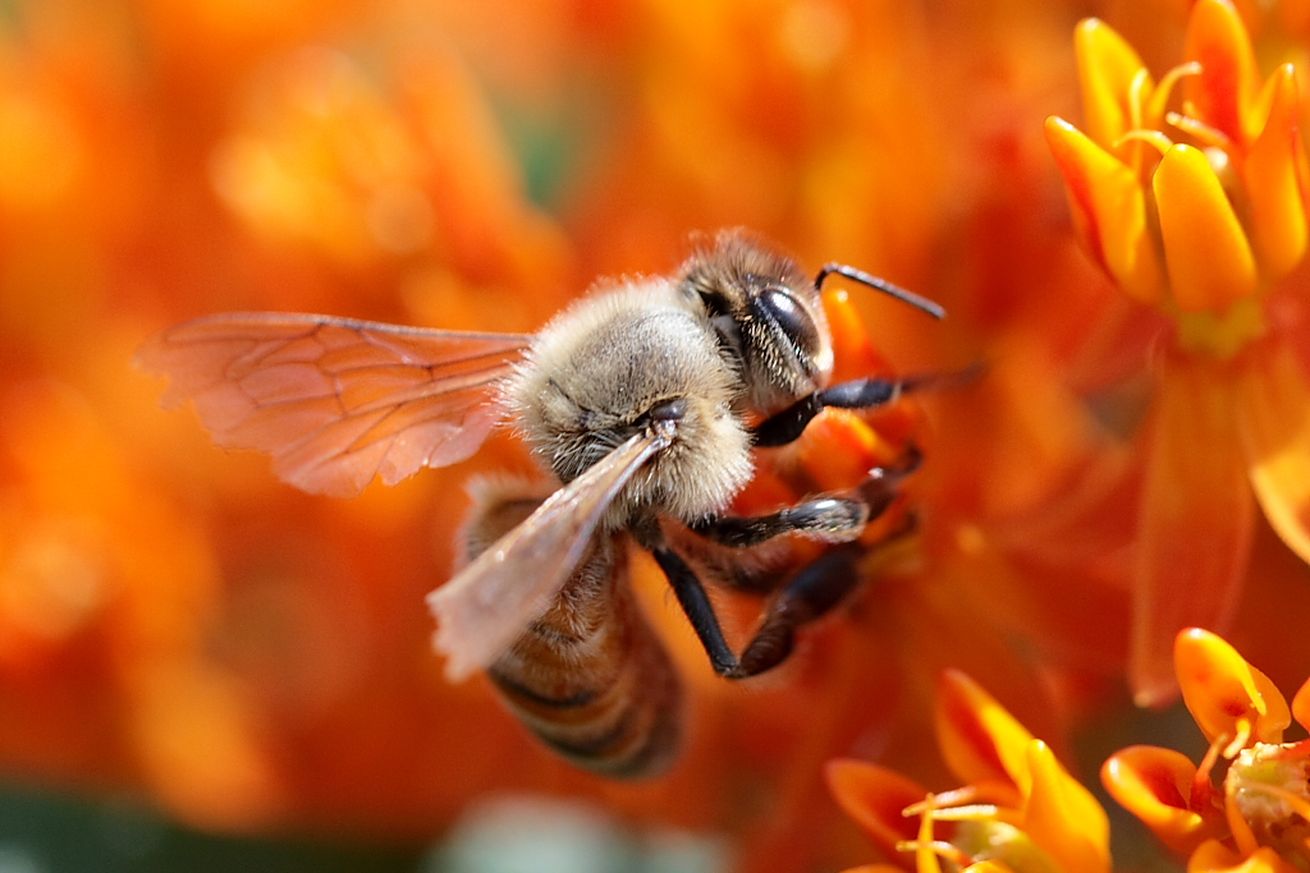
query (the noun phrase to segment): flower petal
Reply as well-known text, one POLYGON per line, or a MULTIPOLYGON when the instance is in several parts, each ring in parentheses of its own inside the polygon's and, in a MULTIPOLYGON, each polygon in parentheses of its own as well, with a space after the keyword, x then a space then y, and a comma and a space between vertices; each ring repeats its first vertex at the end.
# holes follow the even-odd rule
POLYGON ((1048 746, 1040 740, 1034 740, 1028 747, 1028 769, 1031 774, 1032 784, 1025 808, 1024 829, 1034 841, 1056 860, 1060 869, 1069 873, 1107 873, 1110 869, 1109 844, 1109 823, 1105 812, 1089 791, 1069 774, 1057 760, 1048 746))
POLYGON ((1187 95, 1196 107, 1201 120, 1225 133, 1236 143, 1243 144, 1248 140, 1243 126, 1258 91, 1256 65, 1249 37, 1241 17, 1232 4, 1224 0, 1199 0, 1194 5, 1189 19, 1184 52, 1185 58, 1201 63, 1201 73, 1187 82, 1187 95))
POLYGON ((1232 303, 1255 292, 1257 280, 1254 258, 1242 227, 1205 152, 1192 146, 1177 143, 1166 151, 1152 178, 1170 283, 1176 303, 1185 312, 1222 310, 1232 303))
POLYGON ((1078 235, 1104 268, 1126 293, 1143 303, 1156 303, 1163 295, 1163 269, 1155 243, 1148 229, 1145 193, 1135 171, 1062 118, 1051 116, 1045 126, 1047 141, 1063 177, 1078 235))
POLYGON ((1305 561, 1310 562, 1310 378, 1289 348, 1280 342, 1255 346, 1243 375, 1239 398, 1240 422, 1250 464, 1250 478, 1265 516, 1286 545, 1305 561))
POLYGON ((1026 793, 1029 780, 1027 750, 1034 737, 977 683, 959 670, 947 670, 940 676, 936 701, 935 723, 942 756, 955 775, 966 785, 1009 783, 1026 793))
POLYGON ((1215 838, 1202 844, 1188 859, 1187 873, 1299 873, 1297 867, 1282 859, 1273 848, 1261 847, 1249 855, 1245 855, 1228 847, 1215 838))
POLYGON ((791 454, 815 490, 820 491, 848 488, 861 482, 871 468, 892 461, 892 450, 881 441, 878 433, 852 411, 826 409, 809 424, 791 454))
POLYGON ((1281 742, 1283 730, 1291 723, 1290 711, 1280 691, 1265 675, 1251 665, 1228 643, 1216 634, 1197 628, 1189 628, 1178 634, 1175 649, 1175 664, 1184 702, 1208 740, 1213 741, 1220 737, 1231 739, 1239 732, 1238 720, 1249 720, 1252 740, 1275 743, 1281 742))
POLYGON ((1307 249, 1307 219, 1297 164, 1305 156, 1299 129, 1299 98, 1293 65, 1285 64, 1271 77, 1268 87, 1270 91, 1267 120, 1252 144, 1241 166, 1250 204, 1250 230, 1257 256, 1266 279, 1280 279, 1301 261, 1307 249))
POLYGON ((1294 696, 1291 707, 1292 714, 1297 723, 1310 731, 1310 679, 1307 680, 1294 696))
POLYGON ((869 330, 845 288, 835 287, 830 283, 822 295, 822 305, 828 322, 834 356, 834 364, 830 382, 835 383, 867 376, 872 373, 882 373, 891 371, 889 363, 873 344, 869 330))
POLYGON ((1175 634, 1188 626, 1223 627, 1234 608, 1249 554, 1255 511, 1233 412, 1235 402, 1231 376, 1225 368, 1206 360, 1165 354, 1160 362, 1139 524, 1139 541, 1135 568, 1133 632, 1129 677, 1139 705, 1161 705, 1176 693, 1172 656, 1175 634))
POLYGON ((1218 827, 1190 808, 1189 797, 1197 768, 1186 756, 1172 749, 1139 745, 1123 749, 1110 756, 1102 766, 1101 777, 1106 790, 1117 802, 1149 827, 1156 836, 1177 854, 1188 855, 1202 840, 1215 835, 1218 827))
MULTIPOLYGON (((1129 97, 1138 76, 1147 73, 1139 55, 1116 31, 1099 19, 1089 18, 1080 22, 1075 31, 1075 48, 1080 87, 1083 98, 1083 114, 1085 127, 1090 138, 1107 150, 1127 132, 1141 124, 1141 119, 1134 119, 1129 97)), ((1154 87, 1148 74, 1142 91, 1148 95, 1154 87)))
POLYGON ((837 759, 829 762, 825 768, 825 776, 832 795, 844 812, 865 831, 878 848, 891 858, 897 857, 897 843, 915 838, 918 821, 901 815, 904 808, 922 801, 928 792, 912 781, 891 770, 867 762, 851 759, 837 759))

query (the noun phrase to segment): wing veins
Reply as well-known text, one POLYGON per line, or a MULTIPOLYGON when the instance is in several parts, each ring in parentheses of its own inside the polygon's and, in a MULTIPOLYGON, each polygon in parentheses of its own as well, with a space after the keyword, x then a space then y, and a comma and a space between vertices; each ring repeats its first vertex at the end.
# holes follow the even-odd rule
MULTIPOLYGON (((336 399, 343 420, 416 401, 448 394, 453 396, 492 384, 500 379, 503 366, 483 368, 467 376, 486 374, 485 378, 477 378, 452 384, 445 382, 422 382, 393 391, 367 403, 354 406, 346 406, 340 384, 334 384, 333 390, 274 400, 258 400, 237 382, 237 387, 255 411, 261 412, 294 406, 309 401, 336 399)), ((202 389, 198 393, 233 383, 220 380, 202 389)))
MULTIPOLYGON (((400 435, 399 431, 383 436, 376 436, 371 439, 366 439, 369 435, 394 415, 400 413, 401 407, 395 407, 386 411, 349 444, 336 456, 321 459, 308 469, 313 470, 340 457, 357 454, 374 446, 379 441, 384 439, 393 441, 400 435)), ((474 402, 466 405, 445 405, 434 408, 429 415, 418 418, 410 424, 411 427, 439 420, 443 415, 456 411, 470 411, 476 408, 480 403, 474 402)), ((362 414, 347 417, 341 421, 353 421, 366 416, 362 414)), ((318 434, 312 434, 308 439, 318 434)))
POLYGON ((264 451, 274 456, 280 477, 307 491, 354 494, 379 472, 389 485, 425 466, 444 466, 468 457, 496 424, 494 383, 509 373, 532 341, 532 335, 491 332, 451 331, 317 315, 239 312, 202 317, 160 333, 143 347, 138 359, 148 368, 171 376, 173 383, 165 400, 194 400, 202 419, 220 444, 264 451))

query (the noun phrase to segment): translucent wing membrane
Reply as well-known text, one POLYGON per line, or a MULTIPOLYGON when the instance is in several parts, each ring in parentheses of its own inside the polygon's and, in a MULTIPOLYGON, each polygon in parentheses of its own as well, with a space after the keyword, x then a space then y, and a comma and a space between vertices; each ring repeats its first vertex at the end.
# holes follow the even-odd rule
POLYGON ((491 402, 492 387, 521 358, 531 335, 444 331, 306 314, 226 313, 196 319, 158 334, 141 349, 137 358, 144 367, 171 377, 164 403, 171 405, 192 398, 203 422, 220 445, 271 453, 278 477, 305 491, 341 496, 357 494, 376 476, 391 485, 423 468, 453 464, 473 454, 494 426, 497 414, 491 402))
POLYGON ((603 515, 621 489, 652 456, 669 445, 668 435, 648 432, 635 435, 541 504, 529 517, 476 558, 445 585, 430 594, 427 601, 439 625, 433 642, 437 650, 447 657, 446 675, 455 682, 492 663, 532 621, 542 615, 579 564, 603 515))

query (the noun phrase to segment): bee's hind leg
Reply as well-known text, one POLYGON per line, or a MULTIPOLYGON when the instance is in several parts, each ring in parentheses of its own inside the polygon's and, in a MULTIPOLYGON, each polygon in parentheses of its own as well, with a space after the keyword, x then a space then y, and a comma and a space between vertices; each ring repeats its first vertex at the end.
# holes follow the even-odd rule
POLYGON ((865 549, 857 544, 846 544, 830 550, 792 576, 769 602, 760 626, 745 647, 739 660, 739 675, 744 678, 762 673, 782 663, 793 651, 797 629, 827 614, 849 594, 862 579, 857 565, 865 549))
MULTIPOLYGON (((748 677, 767 671, 787 658, 793 649, 797 629, 825 615, 844 599, 863 578, 858 564, 871 547, 854 541, 832 548, 790 577, 769 602, 760 625, 740 657, 737 676, 748 677)), ((889 509, 897 495, 900 483, 920 466, 921 453, 911 445, 894 464, 872 469, 866 479, 857 489, 867 508, 870 518, 877 518, 889 509)), ((899 524, 872 548, 910 533, 915 528, 915 516, 907 513, 899 524)))

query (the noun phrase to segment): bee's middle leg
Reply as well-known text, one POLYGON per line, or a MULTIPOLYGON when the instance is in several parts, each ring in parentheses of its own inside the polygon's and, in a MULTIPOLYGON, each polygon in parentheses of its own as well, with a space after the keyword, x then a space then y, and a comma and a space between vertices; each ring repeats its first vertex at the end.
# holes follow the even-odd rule
POLYGON ((859 537, 867 523, 887 510, 895 497, 900 483, 920 466, 921 453, 912 445, 893 463, 871 469, 862 483, 847 494, 826 495, 810 499, 770 514, 755 516, 716 516, 689 524, 689 529, 701 536, 730 547, 746 548, 758 545, 782 534, 799 533, 830 542, 848 542, 859 537))
POLYGON ((870 517, 869 505, 859 498, 836 496, 824 496, 810 499, 770 514, 755 516, 716 516, 692 523, 688 526, 690 530, 717 543, 736 548, 746 548, 758 545, 783 534, 800 533, 831 542, 844 542, 858 537, 870 517))
MULTIPOLYGON (((800 531, 842 543, 786 579, 769 601, 760 625, 738 658, 729 645, 703 584, 692 566, 670 548, 656 528, 634 532, 639 542, 650 551, 665 575, 717 673, 731 679, 745 678, 765 672, 785 660, 793 650, 797 630, 830 612, 858 583, 861 577, 857 564, 867 548, 851 541, 858 537, 868 520, 882 514, 890 507, 904 478, 918 468, 922 457, 913 445, 895 463, 872 469, 851 497, 820 497, 767 515, 750 517, 722 516, 690 526, 694 532, 729 546, 750 547, 784 533, 800 531)), ((906 532, 913 526, 913 516, 907 516, 907 528, 890 533, 889 539, 906 532)))

